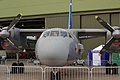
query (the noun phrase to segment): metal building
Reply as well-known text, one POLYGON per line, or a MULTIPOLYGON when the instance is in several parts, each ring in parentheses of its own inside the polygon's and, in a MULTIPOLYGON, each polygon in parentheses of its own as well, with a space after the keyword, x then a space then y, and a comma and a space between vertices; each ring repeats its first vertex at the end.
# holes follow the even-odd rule
MULTIPOLYGON (((14 16, 15 16, 19 13, 22 13, 23 15, 22 19, 16 26, 16 27, 21 28, 33 28, 33 27, 38 29, 45 28, 52 28, 56 27, 61 28, 67 28, 68 18, 69 4, 69 0, 30 0, 0 0, 0 26, 7 26, 10 22, 14 16)), ((120 26, 120 0, 73 0, 73 11, 72 9, 73 14, 73 18, 72 20, 73 24, 73 28, 79 29, 80 28, 104 28, 95 20, 94 16, 97 15, 99 16, 108 22, 112 25, 116 25, 120 26)), ((80 41, 84 44, 85 48, 85 51, 83 55, 83 58, 87 58, 86 57, 88 50, 89 50, 101 44, 104 44, 105 42, 105 37, 99 37, 101 38, 90 39, 86 39, 88 40, 80 41)))

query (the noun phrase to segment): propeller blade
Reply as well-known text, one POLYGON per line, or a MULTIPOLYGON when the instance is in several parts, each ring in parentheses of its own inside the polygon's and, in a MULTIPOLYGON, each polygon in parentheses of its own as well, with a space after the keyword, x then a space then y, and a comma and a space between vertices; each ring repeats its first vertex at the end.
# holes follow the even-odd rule
POLYGON ((7 40, 17 48, 23 51, 23 46, 17 41, 11 37, 8 37, 7 40))
POLYGON ((106 51, 111 45, 115 40, 114 36, 113 38, 112 36, 107 42, 100 52, 100 54, 103 54, 105 51, 106 53, 106 51))
POLYGON ((10 24, 7 29, 7 31, 10 31, 18 22, 21 18, 23 16, 20 14, 18 14, 13 20, 10 24))
POLYGON ((103 26, 111 32, 115 31, 114 30, 110 24, 104 21, 104 20, 97 16, 95 16, 95 19, 103 26))

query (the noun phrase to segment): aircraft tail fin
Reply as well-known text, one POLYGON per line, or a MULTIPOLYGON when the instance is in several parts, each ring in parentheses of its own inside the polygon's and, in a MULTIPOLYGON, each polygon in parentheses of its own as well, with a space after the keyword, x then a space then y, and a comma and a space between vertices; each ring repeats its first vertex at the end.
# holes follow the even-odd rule
POLYGON ((68 29, 72 29, 72 0, 70 0, 69 8, 69 12, 68 23, 68 29))

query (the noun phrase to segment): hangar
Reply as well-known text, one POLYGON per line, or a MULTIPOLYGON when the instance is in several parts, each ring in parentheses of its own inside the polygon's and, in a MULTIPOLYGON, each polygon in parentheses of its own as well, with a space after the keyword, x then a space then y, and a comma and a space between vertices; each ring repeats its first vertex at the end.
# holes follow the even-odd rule
MULTIPOLYGON (((56 28, 54 27, 61 28, 67 28, 68 18, 69 4, 69 0, 30 0, 0 0, 0 26, 5 26, 9 25, 9 24, 13 18, 15 16, 19 13, 22 13, 23 15, 22 19, 20 21, 16 26, 16 27, 21 28, 34 28, 38 29, 51 28, 56 28)), ((118 0, 73 0, 73 11, 72 9, 73 17, 72 22, 73 22, 72 26, 77 29, 80 28, 104 28, 95 20, 94 16, 97 15, 101 17, 112 25, 116 25, 120 26, 120 1, 118 0)), ((105 42, 105 37, 99 37, 101 38, 89 39, 81 41, 85 48, 85 51, 83 55, 83 58, 86 58, 88 51, 89 50, 101 44, 104 44, 105 42)))

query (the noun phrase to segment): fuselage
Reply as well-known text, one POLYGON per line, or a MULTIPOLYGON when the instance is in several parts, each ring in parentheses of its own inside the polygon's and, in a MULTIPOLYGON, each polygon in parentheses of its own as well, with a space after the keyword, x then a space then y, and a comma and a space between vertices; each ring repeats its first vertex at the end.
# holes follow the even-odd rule
POLYGON ((36 57, 40 60, 41 64, 44 64, 50 66, 62 66, 70 64, 74 61, 78 59, 80 55, 82 50, 83 50, 83 45, 79 43, 79 42, 75 36, 71 33, 70 33, 63 29, 57 28, 53 28, 55 29, 49 29, 43 32, 41 36, 39 38, 36 44, 35 51, 36 57))

